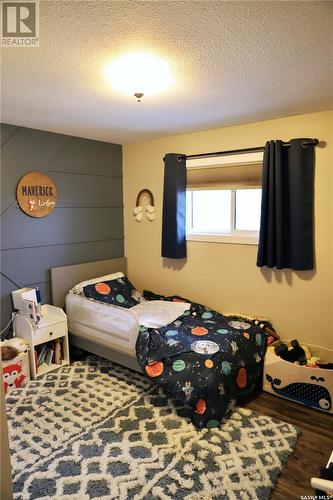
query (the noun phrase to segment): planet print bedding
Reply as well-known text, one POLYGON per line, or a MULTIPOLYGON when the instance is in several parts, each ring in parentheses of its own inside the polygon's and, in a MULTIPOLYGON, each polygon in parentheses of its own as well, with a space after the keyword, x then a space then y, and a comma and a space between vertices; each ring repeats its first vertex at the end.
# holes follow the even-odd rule
MULTIPOLYGON (((251 319, 244 319, 237 316, 226 316, 201 304, 191 303, 190 309, 185 311, 182 315, 170 324, 161 328, 148 328, 141 326, 136 345, 136 352, 139 364, 148 377, 163 387, 171 397, 181 401, 192 408, 192 420, 197 428, 210 428, 219 426, 231 402, 239 402, 257 391, 261 386, 264 359, 269 333, 265 332, 266 327, 272 332, 272 325, 265 321, 263 322, 251 319)), ((144 298, 149 299, 163 298, 146 293, 144 298)), ((166 300, 186 300, 179 297, 163 297, 166 300)))
POLYGON ((145 300, 138 290, 136 289, 126 276, 122 276, 116 279, 89 284, 83 287, 83 293, 85 297, 115 306, 127 308, 128 309, 136 305, 145 300))

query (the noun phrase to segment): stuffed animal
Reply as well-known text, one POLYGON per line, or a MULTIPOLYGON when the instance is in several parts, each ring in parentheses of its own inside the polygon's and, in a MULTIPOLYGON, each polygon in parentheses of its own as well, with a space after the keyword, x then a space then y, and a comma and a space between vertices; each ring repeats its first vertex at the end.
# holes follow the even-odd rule
POLYGON ((312 357, 306 360, 306 366, 313 368, 317 368, 319 363, 320 363, 320 357, 312 356, 312 357))
POLYGON ((19 355, 19 351, 15 348, 11 346, 5 345, 0 348, 1 350, 1 355, 2 361, 8 361, 13 359, 19 355))
POLYGON ((279 356, 284 360, 292 363, 297 362, 300 364, 304 364, 306 361, 306 357, 305 352, 296 339, 291 341, 291 349, 288 348, 287 344, 282 343, 277 345, 275 348, 275 354, 279 356))
POLYGON ((13 338, 6 341, 6 345, 14 348, 19 352, 25 352, 27 351, 29 346, 28 342, 24 339, 17 337, 13 337, 13 338))
POLYGON ((24 339, 17 337, 12 337, 14 338, 3 340, 1 341, 0 346, 3 354, 3 351, 4 347, 10 347, 14 349, 19 353, 27 352, 29 348, 29 343, 24 339))
POLYGON ((307 345, 302 343, 301 346, 305 353, 306 358, 307 360, 311 358, 312 356, 311 352, 308 346, 307 345))

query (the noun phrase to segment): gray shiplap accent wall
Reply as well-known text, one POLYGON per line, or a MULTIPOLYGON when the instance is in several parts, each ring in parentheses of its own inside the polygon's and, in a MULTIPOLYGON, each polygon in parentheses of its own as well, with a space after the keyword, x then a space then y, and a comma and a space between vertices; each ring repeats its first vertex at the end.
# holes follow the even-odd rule
POLYGON ((50 302, 49 268, 123 256, 124 246, 122 176, 122 147, 118 145, 74 137, 5 124, 1 124, 1 326, 8 322, 12 308, 10 292, 20 286, 40 286, 43 303, 50 302), (58 202, 54 211, 47 217, 40 219, 29 217, 21 211, 16 202, 16 186, 21 177, 31 171, 44 171, 52 178, 58 188, 58 202))

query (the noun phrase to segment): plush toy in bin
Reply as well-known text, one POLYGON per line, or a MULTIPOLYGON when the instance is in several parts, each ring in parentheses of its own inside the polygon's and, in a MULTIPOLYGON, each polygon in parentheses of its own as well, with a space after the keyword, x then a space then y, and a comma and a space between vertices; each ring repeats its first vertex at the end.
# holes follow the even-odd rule
POLYGON ((329 413, 333 413, 333 409, 332 405, 333 399, 333 351, 327 348, 309 344, 309 346, 292 339, 292 341, 276 342, 269 346, 266 352, 264 363, 263 388, 265 391, 280 397, 329 413))
POLYGON ((14 338, 4 341, 1 342, 1 349, 2 359, 3 361, 7 361, 13 359, 21 353, 26 352, 27 352, 29 347, 27 342, 23 339, 22 338, 14 337, 14 338))
POLYGON ((297 362, 300 364, 306 364, 306 353, 302 346, 300 346, 298 341, 295 339, 291 341, 291 349, 288 348, 287 344, 280 342, 275 348, 275 354, 276 354, 286 361, 293 362, 291 363, 297 362))
POLYGON ((18 388, 24 385, 30 379, 29 372, 28 344, 24 339, 18 338, 14 338, 9 340, 1 341, 0 345, 1 351, 3 375, 3 378, 5 393, 12 389, 18 388))

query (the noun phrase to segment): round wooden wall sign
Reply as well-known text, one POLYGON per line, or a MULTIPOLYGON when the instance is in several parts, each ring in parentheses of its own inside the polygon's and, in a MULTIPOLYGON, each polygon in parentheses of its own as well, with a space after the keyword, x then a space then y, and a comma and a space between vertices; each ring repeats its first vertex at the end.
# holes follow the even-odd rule
POLYGON ((57 202, 57 189, 51 178, 45 174, 40 172, 31 172, 22 177, 17 186, 16 194, 18 203, 21 209, 28 215, 32 217, 41 218, 46 216, 54 210, 57 202))

